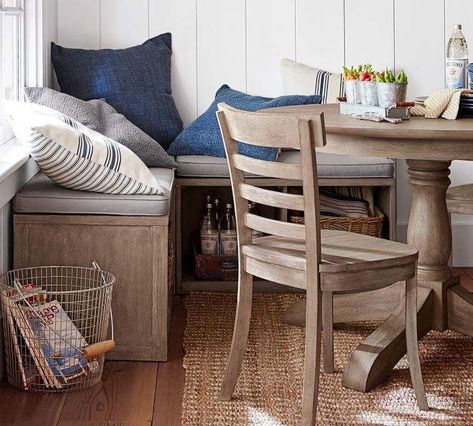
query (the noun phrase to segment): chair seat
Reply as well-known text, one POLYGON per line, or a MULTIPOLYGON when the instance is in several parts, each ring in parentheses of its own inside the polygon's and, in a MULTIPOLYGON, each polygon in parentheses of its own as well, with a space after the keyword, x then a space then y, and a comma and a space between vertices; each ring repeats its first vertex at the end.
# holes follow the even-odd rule
MULTIPOLYGON (((317 169, 319 178, 392 178, 394 173, 394 165, 392 160, 384 158, 370 157, 359 157, 326 153, 317 153, 317 169)), ((178 169, 177 174, 183 177, 229 177, 228 167, 226 158, 194 155, 177 156, 178 169)), ((283 151, 278 158, 278 162, 296 164, 300 163, 300 151, 283 151)))
MULTIPOLYGON (((323 284, 329 284, 333 281, 329 276, 330 274, 343 275, 346 279, 348 274, 353 273, 359 274, 365 271, 375 274, 365 279, 371 282, 376 281, 377 274, 382 274, 386 269, 403 267, 407 265, 415 265, 418 255, 418 250, 414 247, 400 243, 350 232, 331 230, 322 230, 321 234, 322 248, 322 262, 320 269, 323 284)), ((282 267, 292 269, 294 280, 298 279, 302 282, 306 278, 300 272, 306 269, 305 245, 304 241, 274 236, 266 236, 253 239, 253 245, 242 245, 242 253, 250 258, 282 267)), ((358 275, 359 282, 345 284, 346 290, 355 288, 363 291, 364 285, 362 275, 358 275)), ((385 285, 390 284, 379 275, 385 285)), ((403 279, 399 275, 393 282, 403 279)))
POLYGON ((450 213, 469 214, 473 214, 473 184, 467 184, 448 188, 446 196, 448 209, 450 213))

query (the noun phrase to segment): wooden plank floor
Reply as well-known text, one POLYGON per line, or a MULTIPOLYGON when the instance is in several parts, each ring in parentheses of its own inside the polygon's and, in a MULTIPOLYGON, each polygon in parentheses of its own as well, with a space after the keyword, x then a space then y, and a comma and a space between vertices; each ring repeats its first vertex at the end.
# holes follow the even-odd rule
POLYGON ((185 312, 184 303, 179 297, 174 300, 169 355, 169 361, 165 363, 110 361, 105 364, 102 383, 86 390, 62 394, 31 393, 15 389, 5 382, 0 383, 0 425, 138 425, 180 425, 182 400, 185 372, 182 366, 183 352, 182 343, 185 324, 185 312))
MULTIPOLYGON (((178 297, 174 302, 169 355, 169 361, 165 363, 139 362, 107 362, 104 371, 102 383, 86 390, 67 394, 50 394, 30 393, 14 389, 5 382, 0 383, 0 424, 35 425, 152 425, 167 426, 180 425, 182 400, 185 372, 182 366, 183 352, 182 343, 185 324, 185 310, 183 300, 178 297)), ((456 268, 455 273, 461 276, 462 284, 473 293, 473 268, 456 268)))

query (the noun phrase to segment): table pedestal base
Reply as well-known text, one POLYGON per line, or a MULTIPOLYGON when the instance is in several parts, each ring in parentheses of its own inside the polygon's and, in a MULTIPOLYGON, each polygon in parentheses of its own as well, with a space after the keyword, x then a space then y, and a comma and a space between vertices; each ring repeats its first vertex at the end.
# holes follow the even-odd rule
MULTIPOLYGON (((393 284, 389 287, 367 292, 346 294, 335 294, 333 305, 333 323, 340 323, 358 321, 385 321, 399 305, 404 291, 405 284, 401 282, 393 284)), ((305 299, 290 306, 286 311, 283 317, 282 321, 287 324, 305 327, 305 299)))
MULTIPOLYGON (((383 289, 361 293, 334 295, 334 323, 352 322, 356 317, 356 321, 376 321, 380 320, 386 321, 361 343, 351 356, 344 372, 343 385, 350 389, 367 392, 379 384, 391 374, 393 368, 406 352, 403 291, 404 283, 400 282, 383 289)), ((433 291, 427 288, 418 287, 418 338, 421 339, 431 328, 433 291)), ((305 299, 289 307, 283 318, 283 322, 292 325, 305 326, 305 299)))
POLYGON ((447 294, 448 316, 448 328, 463 334, 473 337, 473 293, 467 290, 459 284, 456 284, 448 289, 447 294))
MULTIPOLYGON (((367 392, 381 383, 390 375, 394 367, 406 352, 405 325, 405 316, 404 303, 402 303, 390 316, 385 322, 363 341, 351 355, 343 374, 343 387, 363 392, 367 392)), ((432 302, 432 291, 425 288, 419 288, 417 300, 418 310, 418 338, 421 339, 431 328, 432 302)))

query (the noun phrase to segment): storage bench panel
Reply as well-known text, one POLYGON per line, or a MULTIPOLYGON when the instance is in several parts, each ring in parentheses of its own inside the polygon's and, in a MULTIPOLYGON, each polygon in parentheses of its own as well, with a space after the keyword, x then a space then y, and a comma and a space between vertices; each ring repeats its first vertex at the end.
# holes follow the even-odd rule
POLYGON ((45 265, 74 265, 89 266, 94 260, 104 269, 114 274, 117 280, 113 293, 113 309, 115 338, 117 346, 109 355, 109 359, 134 360, 167 360, 167 340, 169 320, 168 304, 170 296, 168 289, 168 217, 132 217, 53 215, 31 215, 15 214, 14 219, 14 260, 15 268, 45 265))

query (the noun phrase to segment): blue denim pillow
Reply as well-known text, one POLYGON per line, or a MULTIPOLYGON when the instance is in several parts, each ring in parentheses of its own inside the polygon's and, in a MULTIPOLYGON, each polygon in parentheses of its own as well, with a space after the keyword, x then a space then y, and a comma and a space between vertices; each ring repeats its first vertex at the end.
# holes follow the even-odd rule
MULTIPOLYGON (((168 152, 171 155, 205 155, 217 157, 225 157, 224 147, 216 117, 217 108, 218 103, 224 102, 233 107, 248 111, 256 111, 261 109, 294 105, 300 105, 320 103, 320 96, 316 95, 305 96, 299 95, 284 96, 276 98, 268 98, 250 95, 231 89, 228 85, 224 85, 217 91, 215 99, 209 108, 184 130, 179 135, 170 146, 168 152)), ((240 143, 239 146, 239 152, 248 156, 269 161, 273 161, 277 159, 278 149, 269 147, 261 147, 240 143)))
POLYGON ((61 91, 77 98, 84 100, 104 98, 116 110, 166 148, 182 130, 182 122, 171 94, 171 33, 165 33, 149 40, 141 45, 123 49, 111 50, 113 49, 91 50, 65 48, 52 43, 51 56, 61 91))

